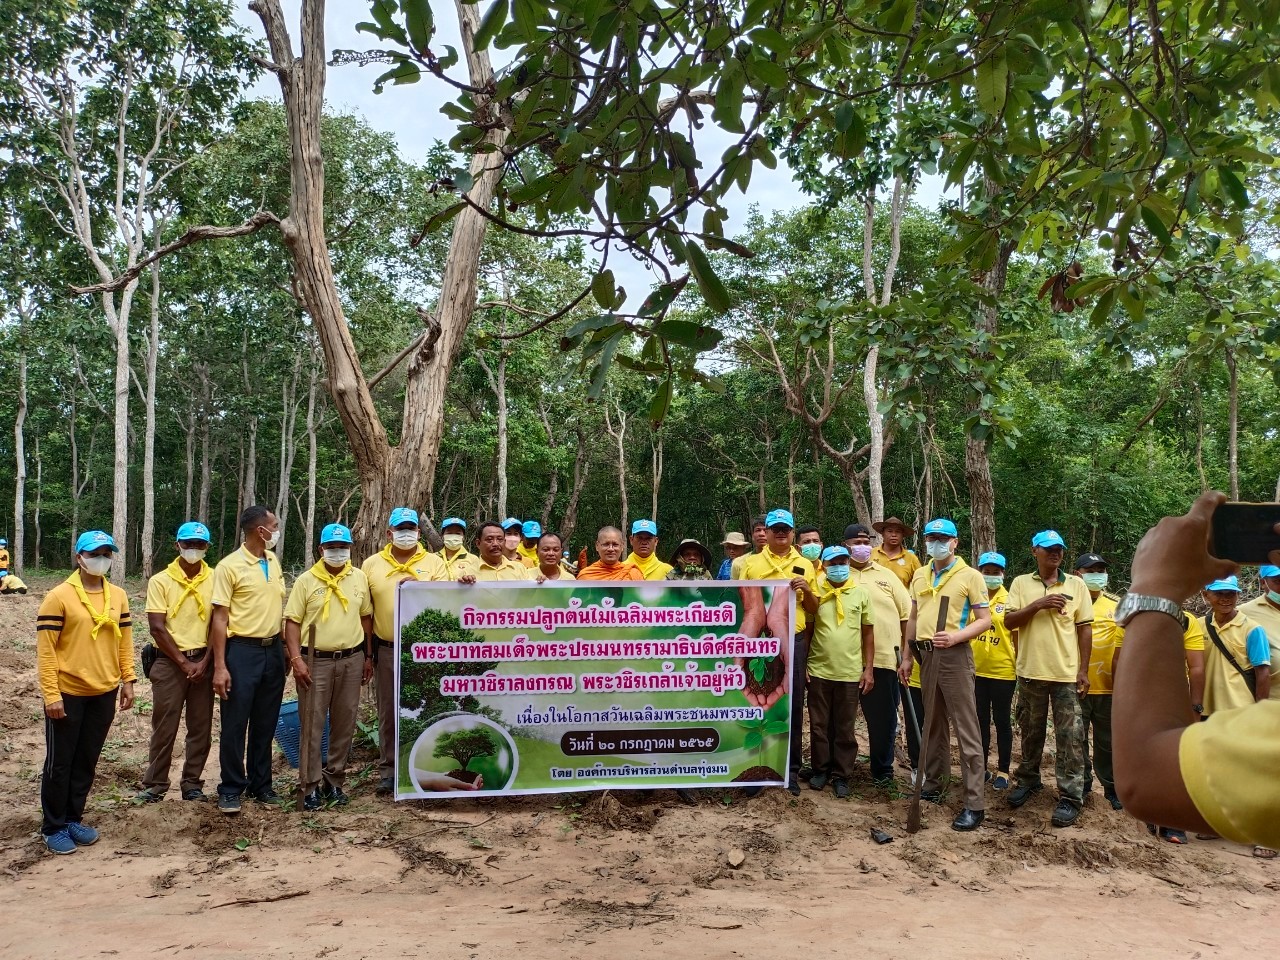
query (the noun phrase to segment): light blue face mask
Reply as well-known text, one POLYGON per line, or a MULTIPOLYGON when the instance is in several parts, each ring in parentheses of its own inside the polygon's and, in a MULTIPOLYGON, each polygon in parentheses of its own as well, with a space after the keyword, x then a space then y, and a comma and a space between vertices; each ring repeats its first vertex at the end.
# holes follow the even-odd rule
POLYGON ((832 566, 825 567, 825 574, 828 580, 835 584, 841 584, 847 581, 850 575, 850 567, 846 564, 832 566))
POLYGON ((951 546, 949 541, 929 541, 926 545, 926 550, 931 559, 940 561, 945 559, 951 555, 952 551, 951 546))
POLYGON ((1108 574, 1105 572, 1084 572, 1081 577, 1087 587, 1092 591, 1101 591, 1105 589, 1108 584, 1108 574))
POLYGON ((1268 590, 1267 597, 1273 604, 1280 605, 1280 592, 1268 590))
POLYGON ((983 575, 984 582, 989 590, 998 590, 1003 584, 1004 579, 1002 576, 990 575, 983 575))
POLYGON ((823 548, 821 544, 805 544, 799 548, 799 551, 804 558, 812 562, 819 560, 823 548))

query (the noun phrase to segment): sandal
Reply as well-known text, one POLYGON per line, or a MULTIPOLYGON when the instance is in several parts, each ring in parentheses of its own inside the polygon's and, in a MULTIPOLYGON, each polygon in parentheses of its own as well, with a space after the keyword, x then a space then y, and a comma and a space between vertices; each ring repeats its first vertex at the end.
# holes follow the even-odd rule
POLYGON ((1260 859, 1269 860, 1277 857, 1277 850, 1259 845, 1253 846, 1253 857, 1260 859))
POLYGON ((1204 841, 1211 841, 1221 839, 1218 835, 1211 833, 1196 833, 1196 839, 1204 841))
POLYGON ((1184 845, 1188 842, 1185 831, 1164 827, 1160 827, 1159 832, 1160 838, 1170 843, 1180 845, 1184 845))

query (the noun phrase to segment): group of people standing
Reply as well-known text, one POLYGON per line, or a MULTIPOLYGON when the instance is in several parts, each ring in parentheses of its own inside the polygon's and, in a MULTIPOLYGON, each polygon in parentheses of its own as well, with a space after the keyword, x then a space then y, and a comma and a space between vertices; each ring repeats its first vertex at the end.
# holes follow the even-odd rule
MULTIPOLYGON (((218 809, 235 816, 244 802, 277 803, 271 775, 272 746, 287 675, 294 674, 303 717, 299 780, 305 809, 346 804, 345 775, 362 685, 375 681, 379 736, 378 795, 393 793, 395 764, 394 609, 400 581, 615 581, 717 579, 788 582, 797 599, 794 643, 783 647, 793 674, 790 791, 800 793, 800 780, 847 798, 858 752, 854 722, 860 708, 867 723, 871 777, 884 785, 892 782, 901 704, 910 761, 925 800, 940 801, 950 775, 950 727, 959 745, 964 805, 952 828, 971 831, 984 821, 987 783, 1019 808, 1041 787, 1040 767, 1049 713, 1055 722, 1058 801, 1051 820, 1056 827, 1076 822, 1095 773, 1109 802, 1119 809, 1110 756, 1110 694, 1122 638, 1102 556, 1083 553, 1070 574, 1062 569, 1065 541, 1052 529, 1037 534, 1030 547, 1037 568, 1005 585, 1006 558, 990 551, 972 569, 958 553, 958 529, 948 518, 933 519, 923 528, 926 564, 906 545, 915 532, 899 518, 845 528, 842 540, 827 545, 816 526, 799 526, 785 508, 771 511, 754 524, 750 541, 733 531, 722 541, 725 557, 714 575, 711 551, 697 540, 680 540, 667 562, 658 557, 659 527, 651 518, 597 532, 594 562, 570 563, 562 538, 532 520, 479 523, 467 550, 468 524, 456 516, 440 523, 441 550, 424 547, 418 513, 405 506, 390 511, 383 548, 355 567, 350 529, 332 522, 319 535, 321 558, 288 588, 274 549, 280 522, 267 507, 251 506, 240 515, 241 544, 211 568, 205 558, 212 539, 206 525, 190 520, 175 533, 175 559, 147 583, 146 615, 156 654, 149 666, 153 705, 149 760, 138 802, 156 802, 169 791, 173 749, 183 715, 187 731, 179 796, 203 802, 203 771, 210 752, 214 698, 221 700, 218 809), (1014 695, 1023 744, 1020 765, 1011 772, 1014 695), (810 730, 810 764, 801 760, 806 703, 810 730), (990 728, 996 727, 997 770, 989 770, 990 728), (323 718, 328 716, 328 749, 321 757, 323 718)), ((97 761, 117 709, 131 709, 136 678, 129 598, 106 578, 116 546, 109 533, 89 530, 75 542, 76 570, 43 598, 37 625, 39 683, 45 704, 47 753, 41 792, 44 843, 55 853, 71 853, 98 838, 82 820, 97 761)), ((1235 577, 1207 586, 1209 650, 1194 619, 1187 619, 1188 703, 1200 715, 1269 696, 1272 651, 1280 647, 1280 569, 1261 569, 1268 592, 1238 612, 1235 577)), ((439 789, 473 790, 481 786, 443 778, 439 789)))

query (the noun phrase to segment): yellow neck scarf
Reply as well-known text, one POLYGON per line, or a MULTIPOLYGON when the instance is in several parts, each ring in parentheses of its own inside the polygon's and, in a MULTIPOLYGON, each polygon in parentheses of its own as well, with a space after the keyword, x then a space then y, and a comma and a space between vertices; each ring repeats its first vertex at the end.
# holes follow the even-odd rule
POLYGON ((418 576, 412 566, 426 556, 426 549, 419 543, 412 557, 407 561, 402 563, 396 559, 392 552, 392 545, 388 543, 382 550, 381 554, 391 568, 386 574, 388 578, 399 575, 417 580, 418 576))
POLYGON ((819 596, 819 604, 825 603, 831 600, 835 600, 835 615, 837 625, 843 625, 845 614, 843 603, 840 599, 840 595, 848 589, 856 588, 859 584, 851 578, 838 586, 824 579, 823 583, 829 588, 819 596))
POLYGON ((104 607, 100 615, 94 608, 90 602, 86 591, 80 577, 80 572, 77 568, 68 579, 79 599, 89 613, 94 623, 90 633, 91 639, 96 639, 99 630, 105 626, 110 626, 117 642, 121 639, 122 634, 116 618, 112 616, 110 605, 109 583, 104 576, 102 588, 104 607))
POLYGON ((523 541, 517 549, 518 555, 536 561, 537 557, 537 551, 536 546, 533 548, 525 548, 523 541))
POLYGON ((647 579, 651 570, 661 562, 656 553, 652 553, 648 558, 641 558, 633 551, 626 557, 624 562, 630 563, 636 566, 647 579))
POLYGON ((325 598, 320 617, 321 622, 327 621, 329 617, 330 601, 335 595, 341 604, 344 613, 349 609, 349 599, 341 592, 340 581, 350 574, 353 568, 349 561, 337 575, 330 575, 322 559, 312 567, 311 572, 326 588, 325 598))
POLYGON ((770 576, 763 579, 778 579, 790 581, 793 577, 797 576, 790 567, 796 566, 795 561, 800 555, 792 548, 785 554, 780 557, 767 547, 762 552, 765 562, 769 565, 771 574, 775 574, 778 576, 770 576))
POLYGON ((183 593, 168 613, 169 618, 175 617, 182 605, 188 597, 193 598, 197 604, 198 614, 201 621, 207 621, 207 612, 205 602, 199 591, 198 587, 212 575, 212 569, 202 560, 200 565, 201 569, 194 579, 188 579, 177 558, 165 570, 166 574, 183 589, 183 593))

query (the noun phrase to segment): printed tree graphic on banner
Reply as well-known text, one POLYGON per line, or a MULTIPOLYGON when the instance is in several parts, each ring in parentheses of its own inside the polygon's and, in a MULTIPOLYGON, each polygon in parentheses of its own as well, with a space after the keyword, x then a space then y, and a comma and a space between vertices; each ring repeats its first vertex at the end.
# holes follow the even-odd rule
POLYGON ((467 771, 469 763, 480 757, 494 755, 499 747, 490 733, 481 729, 468 729, 446 733, 440 736, 433 751, 433 756, 437 758, 452 758, 458 763, 461 770, 467 771))

